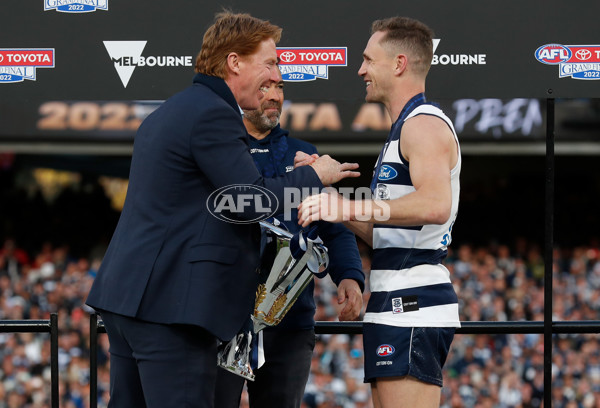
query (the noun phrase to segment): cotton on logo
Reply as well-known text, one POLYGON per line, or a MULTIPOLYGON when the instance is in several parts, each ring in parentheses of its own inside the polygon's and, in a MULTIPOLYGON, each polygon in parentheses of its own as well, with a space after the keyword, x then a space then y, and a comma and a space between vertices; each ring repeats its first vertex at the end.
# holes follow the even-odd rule
POLYGON ((381 357, 388 356, 394 353, 395 350, 393 346, 388 344, 382 344, 384 345, 380 345, 377 350, 377 355, 381 357))
POLYGON ((278 201, 276 196, 267 189, 259 186, 242 184, 224 186, 211 193, 207 200, 206 205, 209 212, 215 217, 226 222, 240 224, 245 224, 257 222, 271 217, 276 211, 278 207, 278 201), (240 214, 245 214, 247 217, 239 218, 240 214), (248 219, 249 215, 253 219, 248 219))

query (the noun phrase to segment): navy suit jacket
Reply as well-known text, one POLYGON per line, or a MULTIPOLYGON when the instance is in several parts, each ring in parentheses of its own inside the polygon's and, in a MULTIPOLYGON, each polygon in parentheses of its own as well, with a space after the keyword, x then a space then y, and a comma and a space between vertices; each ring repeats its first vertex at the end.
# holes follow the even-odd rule
MULTIPOLYGON (((157 323, 198 325, 206 329, 222 340, 229 340, 239 331, 253 309, 258 279, 260 231, 257 223, 240 224, 226 222, 215 217, 207 209, 207 199, 217 188, 237 184, 249 184, 266 188, 276 196, 280 204, 284 202, 284 187, 323 187, 315 171, 308 165, 276 178, 262 178, 249 152, 247 135, 238 105, 223 79, 197 74, 192 86, 168 99, 142 123, 135 138, 127 196, 121 216, 86 303, 94 308, 157 323)), ((250 211, 238 215, 241 220, 253 219, 257 214, 250 211)))

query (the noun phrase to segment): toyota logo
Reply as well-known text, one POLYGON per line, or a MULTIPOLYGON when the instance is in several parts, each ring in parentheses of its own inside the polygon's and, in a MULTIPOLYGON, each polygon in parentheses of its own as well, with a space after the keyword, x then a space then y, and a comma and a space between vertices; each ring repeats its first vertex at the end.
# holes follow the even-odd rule
POLYGON ((288 63, 292 62, 296 59, 296 55, 293 52, 289 51, 285 51, 280 54, 280 59, 284 62, 288 63))
POLYGON ((591 56, 591 51, 590 51, 586 49, 579 49, 575 54, 577 58, 584 61, 589 59, 591 56))
POLYGON ((4 55, 2 54, 0 54, 0 63, 3 61, 4 57, 4 55))

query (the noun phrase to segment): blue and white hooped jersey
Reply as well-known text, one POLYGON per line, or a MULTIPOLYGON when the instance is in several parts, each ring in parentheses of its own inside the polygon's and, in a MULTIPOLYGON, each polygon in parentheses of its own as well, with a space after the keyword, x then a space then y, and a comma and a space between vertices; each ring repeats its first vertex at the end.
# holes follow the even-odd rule
MULTIPOLYGON (((460 189, 459 180, 461 166, 460 147, 456 166, 451 171, 451 182, 452 200, 451 215, 445 224, 405 227, 375 224, 373 228, 373 255, 370 282, 371 295, 364 318, 365 322, 408 327, 460 327, 458 308, 458 300, 450 279, 450 273, 441 263, 447 254, 447 247, 451 241, 451 230, 457 215, 460 189)), ((400 150, 400 136, 403 122, 415 116, 423 114, 436 116, 445 121, 453 133, 458 147, 458 139, 451 120, 438 108, 425 102, 424 94, 420 94, 411 99, 392 128, 389 138, 379 158, 372 185, 374 198, 386 200, 395 199, 415 191, 410 176, 409 167, 400 150)))

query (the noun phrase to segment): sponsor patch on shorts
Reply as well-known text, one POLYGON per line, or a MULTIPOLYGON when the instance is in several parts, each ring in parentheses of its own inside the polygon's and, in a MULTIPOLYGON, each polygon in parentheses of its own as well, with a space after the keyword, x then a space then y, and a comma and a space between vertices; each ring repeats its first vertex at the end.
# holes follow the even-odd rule
POLYGON ((392 313, 395 314, 408 312, 415 311, 419 310, 418 301, 418 296, 403 296, 405 297, 392 298, 392 313))

